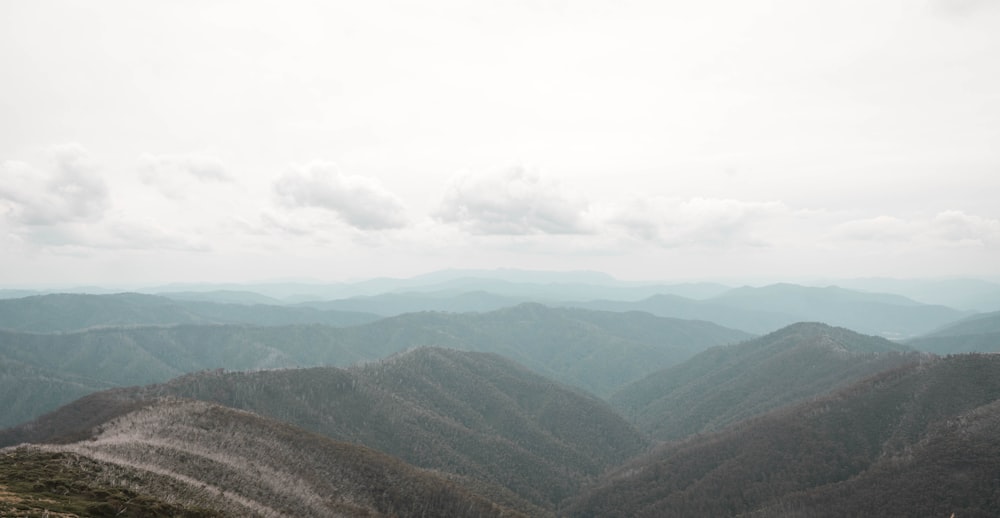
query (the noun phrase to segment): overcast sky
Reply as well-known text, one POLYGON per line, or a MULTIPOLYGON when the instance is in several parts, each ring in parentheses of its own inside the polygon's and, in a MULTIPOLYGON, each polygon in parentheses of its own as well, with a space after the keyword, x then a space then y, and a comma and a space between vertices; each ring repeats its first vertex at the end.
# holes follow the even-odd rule
POLYGON ((992 0, 728 1, 290 1, 0 1, 0 286, 46 283, 94 284, 306 278, 341 280, 377 276, 408 276, 442 268, 598 269, 624 279, 705 279, 885 276, 1000 276, 1000 3, 992 0))

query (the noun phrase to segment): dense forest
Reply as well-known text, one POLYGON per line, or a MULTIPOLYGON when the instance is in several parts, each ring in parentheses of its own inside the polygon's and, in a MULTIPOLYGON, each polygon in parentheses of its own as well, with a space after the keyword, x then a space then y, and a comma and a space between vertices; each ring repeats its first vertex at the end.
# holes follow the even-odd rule
POLYGON ((388 316, 346 309, 352 304, 294 303, 241 291, 152 295, 36 295, 0 301, 0 393, 4 408, 0 442, 0 515, 41 516, 46 512, 93 516, 769 516, 995 516, 1000 514, 1000 434, 1000 362, 996 314, 944 310, 895 295, 784 286, 726 291, 718 286, 684 287, 705 297, 694 304, 727 315, 829 314, 830 318, 779 326, 758 336, 711 322, 634 310, 636 304, 685 298, 668 292, 644 299, 541 304, 513 294, 405 296, 406 304, 446 306, 474 300, 510 303, 498 308, 484 302, 478 312, 421 311, 388 316), (867 319, 877 319, 881 305, 893 306, 881 314, 899 330, 902 313, 925 319, 929 332, 900 341, 831 325, 862 309, 867 319), (941 326, 929 314, 955 317, 941 326))

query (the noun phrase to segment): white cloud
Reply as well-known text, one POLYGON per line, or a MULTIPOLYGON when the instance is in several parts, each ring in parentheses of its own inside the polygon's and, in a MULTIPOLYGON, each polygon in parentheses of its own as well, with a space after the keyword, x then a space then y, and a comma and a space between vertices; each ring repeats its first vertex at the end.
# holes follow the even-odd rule
POLYGON ((178 198, 188 195, 196 187, 196 183, 207 182, 218 182, 225 183, 232 182, 233 178, 222 161, 214 157, 194 155, 157 155, 145 154, 140 157, 138 171, 139 176, 143 183, 153 186, 169 197, 178 198))
POLYGON ((895 216, 883 215, 871 218, 851 220, 834 226, 830 236, 834 239, 888 245, 896 245, 907 242, 914 246, 927 247, 962 245, 976 245, 985 246, 1000 242, 1000 220, 967 213, 959 210, 945 210, 932 216, 918 215, 910 219, 903 219, 895 216))
POLYGON ((897 217, 884 215, 871 218, 850 220, 836 225, 832 231, 832 236, 839 239, 855 241, 895 242, 911 240, 917 231, 916 224, 897 217))
POLYGON ((325 162, 313 162, 303 167, 295 168, 275 182, 273 188, 280 202, 287 207, 300 208, 317 208, 335 213, 344 223, 361 230, 378 230, 402 228, 408 224, 404 205, 398 197, 384 188, 375 179, 359 176, 345 175, 339 172, 335 165, 325 162))
POLYGON ((99 220, 110 205, 109 189, 91 161, 86 150, 77 143, 51 148, 51 165, 45 169, 39 169, 22 162, 9 161, 0 164, 0 206, 5 206, 8 219, 18 224, 30 226, 46 226, 69 222, 99 220))
POLYGON ((696 198, 684 199, 658 197, 638 198, 610 209, 607 221, 609 225, 621 229, 631 237, 656 243, 665 247, 697 246, 718 247, 767 245, 768 241, 758 229, 770 217, 791 213, 784 204, 777 202, 759 202, 728 199, 696 198))
POLYGON ((931 222, 931 229, 933 235, 947 242, 954 243, 990 245, 1000 242, 1000 220, 970 214, 957 210, 949 210, 938 213, 931 222))
POLYGON ((586 220, 588 203, 566 191, 561 184, 544 178, 537 171, 520 166, 516 166, 476 175, 470 174, 459 176, 452 182, 434 216, 442 222, 455 224, 473 234, 520 235, 545 234, 584 234, 594 231, 586 220))

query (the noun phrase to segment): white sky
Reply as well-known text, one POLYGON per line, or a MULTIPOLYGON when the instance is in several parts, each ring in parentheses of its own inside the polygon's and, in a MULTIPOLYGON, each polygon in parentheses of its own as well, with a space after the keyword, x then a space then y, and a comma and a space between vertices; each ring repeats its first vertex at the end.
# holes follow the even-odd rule
POLYGON ((51 283, 95 284, 182 281, 237 281, 300 277, 335 280, 384 275, 407 276, 441 268, 594 269, 626 279, 972 276, 1000 276, 1000 3, 992 0, 766 1, 423 1, 419 2, 27 1, 0 0, 0 285, 51 283))

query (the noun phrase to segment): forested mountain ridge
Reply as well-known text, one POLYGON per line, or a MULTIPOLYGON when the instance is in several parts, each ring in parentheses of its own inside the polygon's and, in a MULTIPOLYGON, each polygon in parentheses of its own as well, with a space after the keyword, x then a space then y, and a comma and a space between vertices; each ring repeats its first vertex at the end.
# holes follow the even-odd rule
POLYGON ((413 345, 440 345, 452 348, 498 353, 556 380, 585 389, 599 396, 607 396, 616 389, 659 368, 678 363, 711 346, 735 342, 750 337, 747 333, 705 322, 660 317, 638 312, 619 313, 570 308, 553 308, 532 302, 483 314, 413 313, 391 318, 359 329, 387 331, 396 336, 418 330, 438 334, 440 342, 421 342, 413 345))
MULTIPOLYGON (((104 486, 104 493, 125 490, 180 504, 186 509, 205 509, 226 516, 423 516, 516 516, 521 515, 436 474, 414 468, 390 456, 356 445, 343 443, 256 415, 212 404, 190 400, 162 399, 150 401, 99 424, 85 440, 61 445, 29 446, 3 450, 0 456, 0 482, 9 487, 8 478, 17 483, 17 473, 11 473, 10 462, 43 461, 45 454, 62 456, 58 459, 86 474, 81 481, 70 480, 65 495, 82 483, 104 486)), ((132 502, 133 498, 100 499, 84 507, 85 515, 117 515, 133 509, 135 517, 153 515, 140 504, 132 502)), ((52 476, 35 479, 32 486, 16 485, 13 495, 38 496, 59 491, 64 481, 52 476)), ((85 492, 76 500, 88 500, 85 492)))
POLYGON ((0 300, 0 329, 40 333, 81 331, 94 328, 204 324, 240 324, 259 325, 321 324, 335 326, 345 326, 367 323, 380 319, 378 315, 355 312, 318 310, 313 308, 255 304, 254 305, 171 299, 167 297, 134 293, 124 293, 100 295, 62 293, 0 300))
POLYGON ((941 358, 931 357, 872 377, 829 396, 779 410, 736 424, 718 433, 694 436, 678 443, 668 443, 656 451, 626 464, 573 502, 567 509, 568 516, 747 516, 790 517, 813 516, 957 516, 983 518, 1000 514, 1000 483, 994 470, 1000 462, 1000 442, 995 427, 1000 421, 1000 356, 975 354, 941 358))
POLYGON ((0 385, 11 387, 9 392, 0 393, 0 402, 12 410, 0 417, 0 426, 12 426, 69 402, 93 389, 160 382, 190 372, 208 369, 250 370, 323 365, 346 366, 362 361, 370 361, 414 347, 435 346, 501 353, 555 379, 603 395, 658 368, 679 362, 710 346, 737 341, 749 335, 708 323, 661 318, 643 314, 603 313, 585 310, 552 308, 530 304, 484 314, 418 313, 389 318, 362 325, 346 327, 307 325, 257 327, 225 325, 182 325, 162 327, 104 328, 72 333, 20 333, 0 330, 0 356, 30 368, 0 370, 0 385), (64 388, 36 392, 28 387, 43 375, 64 388))
POLYGON ((318 368, 237 373, 207 372, 184 376, 165 384, 116 390, 90 396, 28 424, 0 433, 0 445, 21 442, 48 442, 63 437, 75 438, 94 424, 80 419, 79 415, 115 413, 117 408, 164 396, 198 399, 250 411, 337 439, 371 447, 421 467, 433 469, 476 481, 494 500, 523 510, 523 500, 550 510, 580 489, 581 485, 646 448, 646 440, 602 401, 551 381, 494 354, 427 348, 404 353, 386 360, 350 369, 318 368))
POLYGON ((907 347, 879 337, 862 335, 849 330, 818 323, 799 323, 739 344, 711 348, 678 365, 661 370, 620 390, 609 399, 612 405, 652 437, 662 440, 676 440, 690 435, 719 429, 731 423, 840 388, 879 372, 920 360, 920 355, 907 347))

